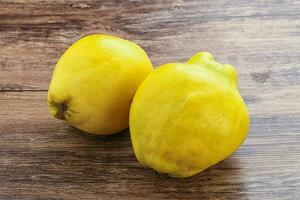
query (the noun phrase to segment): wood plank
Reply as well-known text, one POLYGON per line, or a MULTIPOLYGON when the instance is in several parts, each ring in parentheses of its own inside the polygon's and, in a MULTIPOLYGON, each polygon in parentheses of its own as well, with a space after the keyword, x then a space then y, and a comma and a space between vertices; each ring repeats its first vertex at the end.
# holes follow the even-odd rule
POLYGON ((194 53, 200 50, 211 51, 221 62, 235 64, 239 73, 241 87, 252 93, 266 81, 271 91, 277 87, 286 87, 292 85, 299 85, 300 81, 300 33, 298 25, 300 21, 299 9, 300 5, 299 1, 288 0, 284 1, 255 1, 247 2, 239 0, 231 1, 163 1, 132 1, 79 1, 73 0, 57 1, 31 0, 5 1, 1 0, 0 5, 0 90, 47 90, 53 67, 64 50, 76 40, 84 35, 94 33, 105 33, 115 35, 132 40, 144 47, 149 54, 155 66, 169 62, 184 61, 194 53))
MULTIPOLYGON (((96 137, 82 134, 82 132, 69 126, 65 123, 52 118, 48 112, 46 98, 47 92, 0 92, 0 136, 0 199, 115 199, 139 199, 143 198, 162 199, 267 199, 296 199, 300 197, 299 187, 300 183, 299 171, 300 167, 300 131, 300 113, 288 109, 279 113, 270 109, 263 113, 253 108, 251 115, 251 129, 245 142, 236 153, 224 161, 200 174, 187 179, 174 179, 155 172, 138 164, 133 153, 128 131, 108 137, 96 137)), ((278 106, 281 98, 265 99, 270 104, 278 106)), ((257 106, 249 104, 249 108, 257 106)))

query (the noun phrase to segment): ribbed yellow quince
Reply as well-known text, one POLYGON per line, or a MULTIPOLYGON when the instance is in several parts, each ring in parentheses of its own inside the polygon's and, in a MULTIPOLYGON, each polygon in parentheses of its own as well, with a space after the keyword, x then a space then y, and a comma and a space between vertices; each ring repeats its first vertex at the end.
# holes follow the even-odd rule
POLYGON ((151 73, 143 82, 138 89, 131 106, 130 113, 130 130, 132 142, 135 154, 139 162, 152 168, 159 172, 166 173, 178 177, 188 177, 200 172, 224 159, 234 152, 242 143, 246 136, 249 126, 249 116, 246 106, 237 89, 237 74, 233 66, 216 62, 211 54, 206 52, 200 52, 196 54, 185 63, 174 63, 162 65, 151 73))
POLYGON ((52 115, 59 119, 65 120, 77 128, 90 133, 101 135, 106 135, 115 133, 128 127, 129 110, 132 99, 139 85, 152 70, 152 64, 144 50, 136 44, 130 41, 107 35, 89 35, 77 41, 62 55, 57 64, 54 71, 48 93, 48 104, 52 115))

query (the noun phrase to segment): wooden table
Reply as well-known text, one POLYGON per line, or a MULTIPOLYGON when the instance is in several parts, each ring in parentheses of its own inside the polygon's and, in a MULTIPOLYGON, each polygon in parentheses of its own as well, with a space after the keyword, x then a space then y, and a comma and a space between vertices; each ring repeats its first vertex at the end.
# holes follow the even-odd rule
POLYGON ((277 1, 273 0, 231 0, 196 0, 192 1, 174 0, 158 1, 76 0, 0 0, 0 186, 0 199, 260 199, 300 199, 300 1, 294 0, 277 1), (230 157, 200 174, 186 179, 175 179, 155 172, 138 164, 133 153, 128 131, 107 137, 98 137, 88 136, 62 122, 51 117, 48 111, 46 97, 51 74, 57 60, 67 47, 79 38, 90 33, 105 33, 115 35, 132 40, 144 47, 156 66, 167 62, 184 61, 197 51, 204 50, 212 52, 220 62, 233 64, 238 70, 240 91, 248 105, 251 117, 251 127, 247 139, 238 151, 230 157))

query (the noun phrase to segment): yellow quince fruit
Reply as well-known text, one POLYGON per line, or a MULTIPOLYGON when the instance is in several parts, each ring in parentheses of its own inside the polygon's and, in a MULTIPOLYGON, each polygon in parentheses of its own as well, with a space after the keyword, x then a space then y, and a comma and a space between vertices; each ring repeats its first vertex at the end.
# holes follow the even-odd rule
POLYGON ((176 177, 188 177, 200 172, 224 159, 234 152, 242 143, 246 136, 249 126, 249 116, 246 106, 237 89, 237 74, 233 66, 216 62, 211 54, 206 52, 200 52, 196 54, 185 63, 174 63, 162 65, 151 73, 143 82, 138 89, 131 106, 130 113, 130 130, 133 147, 136 157, 139 162, 152 168, 159 172, 166 173, 176 177))
POLYGON ((152 70, 152 64, 144 50, 136 44, 130 41, 107 35, 89 35, 77 41, 62 55, 57 64, 54 71, 48 93, 48 104, 51 112, 54 117, 65 120, 72 125, 84 131, 95 134, 102 135, 112 134, 120 131, 128 127, 129 113, 130 105, 134 95, 139 85, 152 70))

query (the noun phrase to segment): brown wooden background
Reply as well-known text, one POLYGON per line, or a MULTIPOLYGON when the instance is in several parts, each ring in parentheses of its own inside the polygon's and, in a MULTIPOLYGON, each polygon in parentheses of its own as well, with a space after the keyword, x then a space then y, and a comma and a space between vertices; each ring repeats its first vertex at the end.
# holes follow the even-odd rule
POLYGON ((300 199, 300 35, 300 1, 296 0, 212 0, 194 0, 190 1, 176 0, 147 0, 143 1, 97 0, 0 0, 0 199, 291 199, 295 200, 300 199), (235 65, 239 74, 239 89, 248 105, 251 116, 251 127, 247 140, 237 152, 226 160, 196 176, 186 179, 174 179, 138 165, 132 150, 128 131, 109 137, 101 138, 88 136, 60 121, 53 119, 48 112, 46 97, 48 85, 54 65, 64 50, 78 38, 90 33, 108 33, 132 40, 144 47, 156 66, 167 62, 184 61, 194 53, 201 50, 211 51, 219 61, 235 65))

